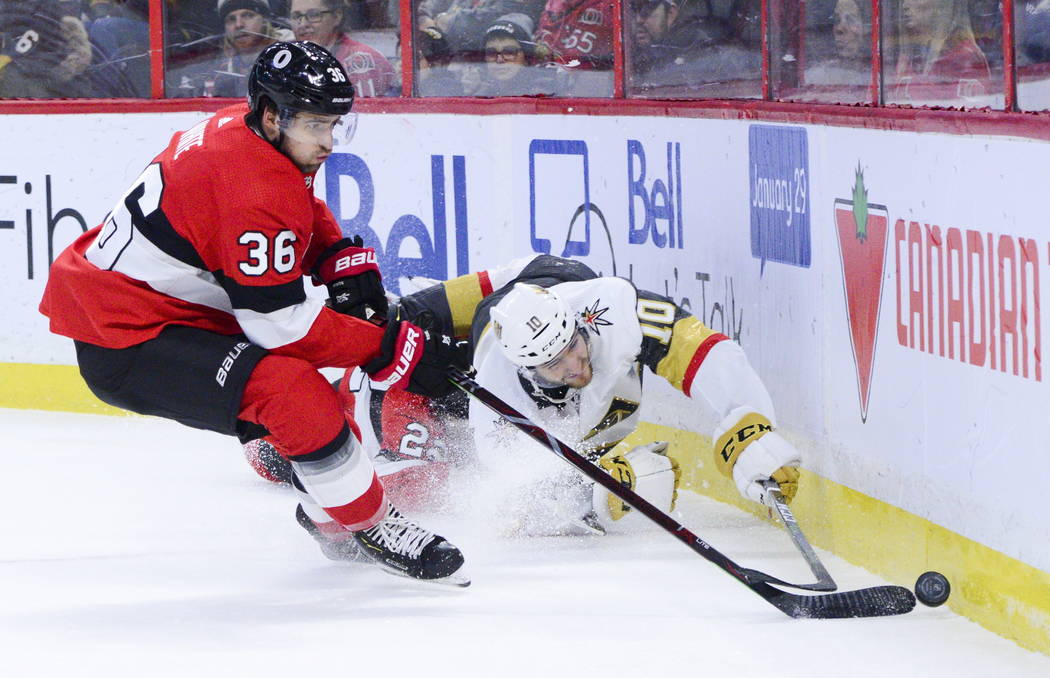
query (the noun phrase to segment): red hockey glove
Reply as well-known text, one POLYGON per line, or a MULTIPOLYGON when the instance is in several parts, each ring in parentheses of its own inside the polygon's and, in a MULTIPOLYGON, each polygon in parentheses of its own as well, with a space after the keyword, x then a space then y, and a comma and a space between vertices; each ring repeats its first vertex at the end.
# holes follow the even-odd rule
POLYGON ((452 389, 447 377, 447 369, 452 366, 463 368, 470 362, 466 341, 458 341, 446 334, 425 329, 406 321, 399 322, 393 321, 388 324, 381 342, 379 355, 363 367, 377 387, 391 389, 404 389, 433 399, 445 395, 452 389))
POLYGON ((368 320, 371 316, 369 311, 382 317, 388 312, 388 304, 375 253, 372 248, 364 248, 361 236, 345 238, 328 247, 320 256, 310 272, 316 284, 324 284, 329 290, 329 306, 337 312, 368 320))

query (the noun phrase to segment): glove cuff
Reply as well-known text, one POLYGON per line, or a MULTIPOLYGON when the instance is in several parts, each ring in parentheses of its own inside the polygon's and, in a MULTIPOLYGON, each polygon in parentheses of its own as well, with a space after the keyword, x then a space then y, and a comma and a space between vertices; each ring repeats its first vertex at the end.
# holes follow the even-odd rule
POLYGON ((387 334, 383 340, 383 356, 389 355, 391 359, 389 363, 377 364, 382 358, 374 360, 365 366, 365 371, 369 374, 374 385, 381 389, 403 389, 407 387, 411 374, 421 359, 425 349, 423 329, 406 321, 397 325, 397 335, 390 339, 392 329, 388 327, 387 334))
POLYGON ((341 278, 357 276, 369 271, 373 271, 381 278, 381 274, 374 249, 357 246, 355 240, 344 238, 328 248, 325 252, 321 254, 311 271, 311 275, 316 285, 327 284, 341 278))
POLYGON ((769 419, 763 415, 744 408, 737 408, 730 413, 719 425, 714 434, 714 449, 716 466, 723 475, 732 477, 737 460, 748 446, 774 430, 769 419))

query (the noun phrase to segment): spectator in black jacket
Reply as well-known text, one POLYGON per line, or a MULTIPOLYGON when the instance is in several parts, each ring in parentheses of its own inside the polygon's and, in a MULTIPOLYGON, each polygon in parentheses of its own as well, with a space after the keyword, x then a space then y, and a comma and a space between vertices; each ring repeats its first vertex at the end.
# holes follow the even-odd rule
POLYGON ((731 3, 714 3, 707 0, 630 0, 630 21, 628 79, 631 87, 642 91, 667 87, 673 87, 702 94, 707 85, 720 85, 728 81, 756 80, 760 73, 760 53, 756 21, 759 4, 750 0, 736 0, 731 3))

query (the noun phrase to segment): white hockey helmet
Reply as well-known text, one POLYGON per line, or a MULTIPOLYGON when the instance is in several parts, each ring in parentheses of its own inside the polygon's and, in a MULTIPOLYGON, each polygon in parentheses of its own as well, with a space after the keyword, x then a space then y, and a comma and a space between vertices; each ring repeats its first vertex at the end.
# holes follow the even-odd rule
POLYGON ((504 353, 510 361, 521 367, 532 368, 549 362, 558 356, 571 342, 577 330, 575 314, 566 302, 553 290, 519 282, 489 311, 494 330, 504 353))

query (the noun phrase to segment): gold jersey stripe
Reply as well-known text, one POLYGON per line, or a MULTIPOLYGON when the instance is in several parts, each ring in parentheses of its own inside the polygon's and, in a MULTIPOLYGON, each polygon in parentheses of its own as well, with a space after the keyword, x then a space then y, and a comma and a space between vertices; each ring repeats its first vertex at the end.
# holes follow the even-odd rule
POLYGON ((474 273, 458 277, 443 283, 451 314, 454 334, 459 337, 469 335, 474 314, 478 305, 485 295, 479 274, 474 273))
POLYGON ((657 365, 656 373, 667 380, 676 388, 682 391, 686 391, 685 384, 689 376, 689 382, 698 365, 692 365, 693 359, 701 345, 708 339, 718 334, 715 330, 708 328, 694 316, 690 315, 680 319, 674 323, 670 344, 667 353, 657 365))

